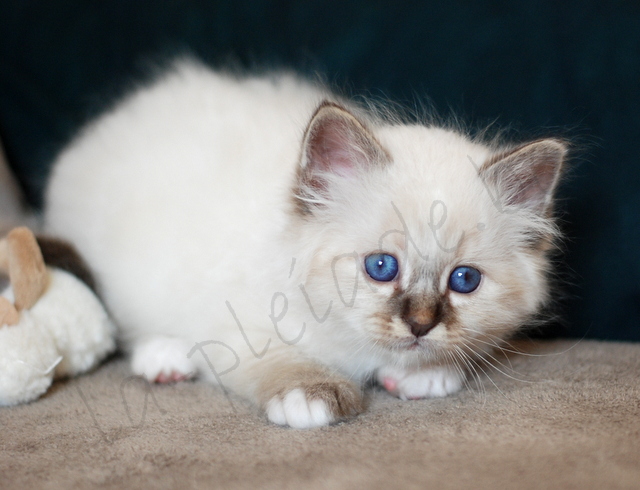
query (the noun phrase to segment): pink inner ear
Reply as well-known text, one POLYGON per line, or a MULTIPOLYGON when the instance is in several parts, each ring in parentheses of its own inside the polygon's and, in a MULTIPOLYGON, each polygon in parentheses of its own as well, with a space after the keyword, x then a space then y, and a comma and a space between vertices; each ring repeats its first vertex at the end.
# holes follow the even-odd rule
POLYGON ((521 147, 496 161, 491 163, 483 170, 485 174, 503 194, 506 204, 515 205, 530 209, 540 213, 546 212, 553 195, 566 151, 564 144, 555 140, 540 140, 521 147))
POLYGON ((308 165, 315 171, 331 173, 346 177, 353 177, 356 173, 356 169, 361 165, 361 161, 365 156, 363 150, 358 145, 358 139, 354 134, 348 123, 339 117, 327 117, 322 121, 318 122, 308 142, 308 165))
POLYGON ((507 178, 512 192, 506 201, 510 204, 522 205, 528 207, 536 209, 544 206, 552 189, 555 178, 555 167, 541 163, 531 167, 529 174, 521 175, 512 175, 507 178))

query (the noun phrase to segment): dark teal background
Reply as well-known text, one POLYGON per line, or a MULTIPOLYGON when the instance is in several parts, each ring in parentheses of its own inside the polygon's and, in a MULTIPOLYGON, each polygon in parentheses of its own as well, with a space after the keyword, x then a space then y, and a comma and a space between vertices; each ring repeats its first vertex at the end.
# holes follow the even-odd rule
POLYGON ((0 135, 13 168, 33 205, 41 204, 42 190, 52 157, 81 124, 126 90, 130 81, 149 73, 148 58, 157 62, 174 53, 191 52, 210 63, 241 66, 290 66, 306 72, 322 71, 331 82, 352 92, 386 96, 412 105, 417 95, 428 98, 440 114, 454 113, 480 126, 495 121, 516 139, 558 134, 572 137, 577 146, 571 172, 561 191, 561 212, 568 241, 559 274, 565 285, 559 310, 564 320, 551 324, 546 333, 612 339, 640 340, 640 166, 637 159, 640 136, 640 4, 628 1, 452 1, 444 2, 306 1, 206 1, 112 0, 103 3, 82 0, 0 1, 0 135))

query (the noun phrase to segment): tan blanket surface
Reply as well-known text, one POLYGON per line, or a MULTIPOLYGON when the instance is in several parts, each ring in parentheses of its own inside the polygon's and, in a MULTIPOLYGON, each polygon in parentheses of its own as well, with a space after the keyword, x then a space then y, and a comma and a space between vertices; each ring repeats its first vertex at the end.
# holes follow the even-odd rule
POLYGON ((142 380, 131 378, 126 362, 116 358, 91 374, 55 384, 43 399, 25 406, 0 409, 0 488, 343 488, 348 489, 371 488, 574 488, 579 489, 640 488, 640 345, 586 341, 558 341, 517 344, 526 354, 499 358, 504 375, 496 370, 459 394, 443 399, 402 402, 377 389, 371 392, 369 411, 350 422, 318 430, 300 431, 272 426, 246 403, 202 382, 188 382, 170 386, 153 386, 148 393, 142 380))

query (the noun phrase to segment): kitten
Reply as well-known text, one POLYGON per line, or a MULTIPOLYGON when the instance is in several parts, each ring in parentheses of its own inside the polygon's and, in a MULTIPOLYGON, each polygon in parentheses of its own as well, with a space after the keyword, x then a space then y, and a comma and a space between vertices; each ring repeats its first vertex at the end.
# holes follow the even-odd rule
POLYGON ((454 130, 401 122, 354 105, 313 84, 287 74, 245 78, 214 72, 192 61, 181 61, 152 85, 140 88, 84 130, 57 158, 46 196, 45 231, 73 242, 94 271, 101 296, 119 326, 120 341, 132 353, 132 371, 156 382, 176 381, 198 375, 257 403, 273 423, 299 428, 323 426, 363 411, 362 383, 373 376, 393 394, 403 399, 445 396, 462 388, 469 359, 483 354, 537 313, 548 297, 548 253, 557 234, 552 218, 553 197, 566 151, 565 143, 551 138, 502 149, 475 141, 454 130))

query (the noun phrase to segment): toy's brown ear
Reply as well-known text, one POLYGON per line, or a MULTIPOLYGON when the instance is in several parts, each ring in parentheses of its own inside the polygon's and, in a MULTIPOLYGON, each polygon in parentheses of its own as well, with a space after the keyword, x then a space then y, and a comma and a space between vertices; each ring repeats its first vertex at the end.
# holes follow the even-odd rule
POLYGON ((33 234, 28 228, 20 227, 12 230, 4 241, 0 242, 0 269, 4 269, 8 274, 14 293, 15 310, 29 309, 35 304, 45 291, 48 285, 48 273, 39 247, 33 234))
POLYGON ((7 298, 0 296, 0 326, 7 325, 16 325, 19 321, 19 314, 14 306, 7 298))

